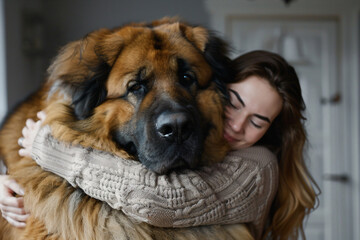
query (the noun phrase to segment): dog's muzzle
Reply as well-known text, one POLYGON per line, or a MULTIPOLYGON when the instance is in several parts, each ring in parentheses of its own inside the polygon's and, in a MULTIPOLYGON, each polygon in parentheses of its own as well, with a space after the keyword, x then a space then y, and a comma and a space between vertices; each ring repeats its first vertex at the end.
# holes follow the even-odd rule
POLYGON ((194 121, 189 113, 185 112, 165 112, 160 114, 157 119, 155 124, 156 130, 160 137, 161 138, 171 143, 181 144, 189 138, 194 131, 194 121))
POLYGON ((195 106, 191 104, 181 104, 177 102, 168 100, 156 102, 146 111, 140 112, 140 114, 135 116, 129 124, 116 132, 114 136, 117 143, 129 153, 135 156, 144 166, 153 171, 160 174, 164 174, 172 170, 180 168, 195 168, 199 163, 203 149, 204 141, 206 134, 202 122, 201 114, 195 106))
POLYGON ((158 107, 151 109, 141 118, 144 124, 140 124, 141 127, 137 129, 136 140, 136 146, 139 160, 148 168, 158 173, 166 173, 173 169, 182 168, 193 168, 197 166, 203 149, 204 139, 204 132, 201 126, 201 119, 199 111, 191 104, 186 104, 182 105, 179 103, 166 101, 155 105, 158 107))

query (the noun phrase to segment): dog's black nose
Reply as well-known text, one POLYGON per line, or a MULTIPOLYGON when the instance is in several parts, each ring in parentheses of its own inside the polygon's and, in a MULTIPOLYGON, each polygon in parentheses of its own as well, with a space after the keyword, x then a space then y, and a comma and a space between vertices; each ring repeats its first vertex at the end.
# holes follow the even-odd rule
POLYGON ((156 124, 156 130, 160 136, 168 141, 173 142, 180 144, 189 138, 193 132, 194 124, 191 117, 189 113, 183 112, 164 112, 157 117, 156 124))

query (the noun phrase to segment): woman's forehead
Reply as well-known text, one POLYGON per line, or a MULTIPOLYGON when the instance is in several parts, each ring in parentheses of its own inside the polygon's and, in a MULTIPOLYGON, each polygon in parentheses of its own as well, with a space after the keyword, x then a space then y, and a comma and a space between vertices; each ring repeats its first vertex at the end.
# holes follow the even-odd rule
MULTIPOLYGON (((271 86, 269 82, 266 80, 256 76, 252 76, 247 78, 242 81, 228 85, 229 88, 238 93, 245 106, 250 110, 254 111, 258 114, 266 114, 270 119, 274 119, 280 111, 282 107, 282 99, 275 88, 271 86)), ((236 97, 234 101, 238 101, 236 97)), ((236 94, 233 93, 231 96, 236 94)))

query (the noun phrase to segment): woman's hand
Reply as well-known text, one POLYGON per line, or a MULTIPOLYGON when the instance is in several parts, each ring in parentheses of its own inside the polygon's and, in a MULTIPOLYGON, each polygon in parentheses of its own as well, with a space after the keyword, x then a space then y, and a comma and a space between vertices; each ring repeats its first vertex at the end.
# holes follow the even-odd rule
MULTIPOLYGON (((23 198, 24 192, 15 180, 11 179, 6 175, 0 175, 0 209, 3 217, 12 225, 16 227, 25 227, 27 218, 29 217, 29 213, 25 211, 24 206, 24 200, 23 198), (18 197, 14 197, 17 193, 18 197)), ((19 151, 19 155, 31 157, 32 145, 37 134, 46 116, 43 111, 36 113, 39 119, 36 123, 32 119, 28 119, 25 126, 22 131, 23 137, 19 138, 18 143, 22 148, 19 151)))
POLYGON ((29 213, 25 211, 24 206, 24 201, 23 197, 15 197, 14 195, 17 194, 23 196, 24 192, 21 188, 16 182, 16 181, 11 179, 6 175, 0 175, 0 209, 3 217, 12 225, 16 227, 25 227, 26 223, 29 213))
POLYGON ((27 119, 25 127, 22 130, 23 137, 19 138, 18 143, 22 148, 18 151, 20 156, 24 156, 31 157, 32 145, 37 134, 42 124, 46 117, 45 113, 42 111, 37 113, 38 118, 41 119, 36 122, 35 122, 31 119, 27 119))

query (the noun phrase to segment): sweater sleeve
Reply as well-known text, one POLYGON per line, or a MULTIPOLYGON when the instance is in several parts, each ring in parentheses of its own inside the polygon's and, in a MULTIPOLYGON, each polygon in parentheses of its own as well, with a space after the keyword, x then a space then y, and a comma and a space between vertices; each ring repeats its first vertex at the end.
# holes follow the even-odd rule
POLYGON ((159 175, 147 169, 138 161, 123 159, 106 152, 68 145, 58 141, 52 137, 50 128, 46 126, 41 129, 34 141, 32 156, 37 163, 45 170, 52 172, 66 179, 72 186, 81 188, 88 195, 109 204, 112 208, 121 210, 129 216, 139 221, 162 227, 184 227, 215 224, 250 223, 255 233, 261 231, 264 225, 268 211, 277 188, 277 162, 275 156, 263 147, 254 147, 239 151, 232 152, 220 163, 210 166, 205 166, 195 170, 183 170, 170 173, 166 175, 159 175))
POLYGON ((87 152, 85 148, 75 146, 57 141, 56 139, 52 137, 51 132, 50 126, 46 125, 40 129, 34 140, 32 147, 32 151, 31 156, 44 170, 52 172, 68 181, 73 187, 77 187, 76 179, 81 175, 81 171, 88 166, 88 162, 83 159, 87 157, 87 152))

